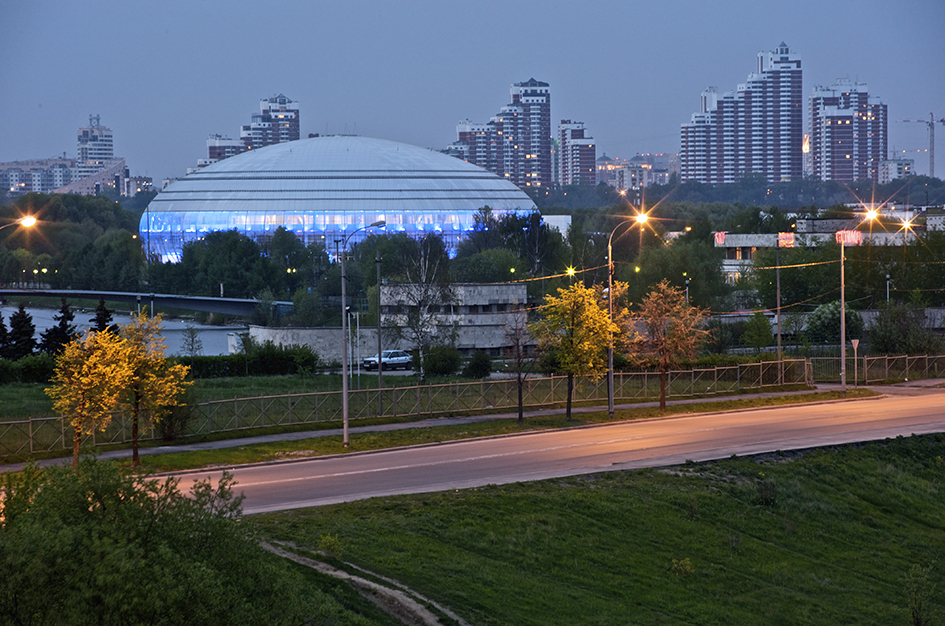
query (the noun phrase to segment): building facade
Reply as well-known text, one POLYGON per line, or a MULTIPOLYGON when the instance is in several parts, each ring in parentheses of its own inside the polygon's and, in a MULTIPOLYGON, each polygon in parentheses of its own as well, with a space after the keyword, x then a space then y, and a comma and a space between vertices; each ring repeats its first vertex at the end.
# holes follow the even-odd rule
POLYGON ((749 74, 746 82, 737 86, 735 91, 721 93, 713 86, 702 92, 700 111, 692 115, 690 122, 681 126, 680 179, 684 182, 690 180, 713 184, 737 182, 746 175, 761 174, 770 182, 797 180, 803 176, 803 120, 801 59, 782 42, 774 51, 758 52, 756 73, 749 74))
POLYGON ((553 182, 551 118, 551 97, 549 84, 532 79, 524 82, 512 84, 510 88, 510 103, 502 107, 499 113, 483 124, 474 123, 467 119, 456 125, 457 141, 443 151, 490 171, 522 188, 548 186, 553 182))
POLYGON ((28 193, 50 193, 55 189, 72 182, 77 175, 75 159, 64 156, 59 158, 43 159, 38 159, 0 163, 0 187, 11 197, 16 197, 28 193))
POLYGON ((259 113, 253 113, 250 124, 241 126, 240 139, 246 149, 256 149, 270 145, 298 140, 300 136, 299 104, 281 93, 267 99, 260 100, 259 113))
POLYGON ((887 106, 878 99, 869 95, 867 85, 846 79, 839 79, 830 87, 814 86, 809 101, 809 126, 811 175, 818 179, 848 182, 859 180, 869 180, 879 183, 883 161, 886 160, 888 136, 887 106))
POLYGON ((595 185, 597 181, 596 146, 594 139, 586 135, 583 122, 573 122, 569 120, 561 120, 558 129, 558 173, 557 182, 561 185, 595 185))
POLYGON ((79 128, 77 136, 77 178, 83 178, 91 176, 112 165, 115 158, 112 130, 101 125, 99 115, 90 115, 89 127, 79 128))
POLYGON ((879 184, 885 184, 897 179, 915 175, 914 159, 898 158, 883 160, 880 164, 879 184))

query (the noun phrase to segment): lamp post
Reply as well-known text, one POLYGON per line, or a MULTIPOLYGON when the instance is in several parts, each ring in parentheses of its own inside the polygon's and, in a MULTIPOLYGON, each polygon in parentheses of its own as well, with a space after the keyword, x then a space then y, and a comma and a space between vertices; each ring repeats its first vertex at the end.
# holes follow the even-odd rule
POLYGON ((10 223, 0 226, 0 230, 11 227, 16 226, 21 226, 27 228, 34 226, 37 222, 36 218, 28 215, 20 218, 10 223))
POLYGON ((347 329, 346 282, 345 257, 347 244, 353 235, 362 230, 386 226, 386 220, 379 220, 369 225, 358 228, 342 239, 336 240, 336 244, 341 243, 341 249, 339 255, 341 266, 342 314, 342 385, 343 443, 344 448, 349 448, 349 429, 348 425, 349 419, 348 386, 348 354, 347 329))
POLYGON ((381 259, 379 249, 376 247, 376 256, 375 260, 376 266, 377 309, 377 347, 378 361, 377 365, 378 371, 378 416, 380 417, 383 413, 382 380, 383 380, 382 339, 381 306, 381 259))
POLYGON ((641 231, 648 218, 646 213, 640 213, 632 218, 626 219, 617 224, 609 236, 607 253, 608 263, 608 305, 610 326, 609 330, 608 353, 608 418, 613 419, 615 415, 614 402, 614 371, 613 358, 614 346, 613 323, 613 280, 614 268, 612 248, 613 237, 616 232, 623 224, 635 222, 641 225, 641 231))
POLYGON ((840 358, 841 392, 844 397, 846 393, 846 351, 845 353, 846 339, 845 306, 845 272, 844 268, 845 252, 845 245, 849 243, 857 246, 862 240, 862 232, 857 230, 843 230, 836 232, 836 240, 840 245, 840 271, 841 275, 840 296, 840 346, 841 354, 840 358))

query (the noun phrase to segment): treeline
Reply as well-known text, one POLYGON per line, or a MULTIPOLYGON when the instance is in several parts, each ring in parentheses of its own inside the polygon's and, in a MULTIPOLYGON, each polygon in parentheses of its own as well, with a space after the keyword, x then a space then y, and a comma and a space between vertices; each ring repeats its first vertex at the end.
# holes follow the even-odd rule
POLYGON ((93 289, 119 291, 136 291, 142 282, 146 258, 136 235, 141 212, 129 210, 114 200, 97 196, 27 194, 9 206, 0 206, 0 223, 7 224, 26 215, 34 215, 39 222, 32 228, 6 228, 0 235, 0 283, 7 285, 46 285, 55 288, 93 289))
MULTIPOLYGON (((812 178, 780 183, 769 183, 764 175, 748 175, 735 184, 709 184, 692 181, 681 183, 674 177, 665 185, 652 185, 646 188, 645 193, 633 192, 629 199, 635 206, 644 202, 648 205, 668 201, 677 202, 739 204, 793 210, 814 205, 821 207, 865 201, 889 202, 927 206, 945 205, 945 180, 923 176, 912 176, 879 185, 869 181, 857 181, 850 183, 817 180, 812 178)), ((527 192, 542 212, 562 213, 574 210, 615 205, 624 198, 614 189, 604 184, 567 186, 557 189, 532 189, 527 192)))

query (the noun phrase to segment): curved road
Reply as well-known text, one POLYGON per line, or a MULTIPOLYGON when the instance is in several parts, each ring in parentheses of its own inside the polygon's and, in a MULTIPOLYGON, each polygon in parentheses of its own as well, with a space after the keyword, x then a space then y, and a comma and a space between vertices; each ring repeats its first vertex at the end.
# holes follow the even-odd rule
MULTIPOLYGON (((742 455, 881 439, 895 436, 945 431, 945 389, 882 388, 889 395, 876 399, 675 417, 456 442, 231 468, 245 497, 244 512, 250 514, 321 505, 385 495, 426 492, 534 480, 596 472, 680 464, 687 460, 702 461, 742 455)), ((190 477, 219 479, 221 470, 193 472, 190 477)))

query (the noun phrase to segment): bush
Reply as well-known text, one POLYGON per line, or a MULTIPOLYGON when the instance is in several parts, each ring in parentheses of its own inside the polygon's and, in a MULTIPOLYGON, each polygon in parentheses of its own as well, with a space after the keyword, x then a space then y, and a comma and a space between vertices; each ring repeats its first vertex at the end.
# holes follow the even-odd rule
POLYGON ((5 359, 0 358, 0 384, 10 384, 18 381, 18 369, 15 364, 15 362, 5 359))
POLYGON ((54 374, 55 364, 55 357, 48 354, 33 354, 22 358, 16 362, 16 368, 19 372, 19 378, 20 382, 31 383, 48 383, 54 374))
POLYGON ((491 359, 485 351, 481 350, 477 350, 463 368, 462 375, 465 377, 479 379, 486 378, 492 372, 492 364, 491 359))
POLYGON ((233 479, 226 474, 215 489, 208 481, 195 482, 188 496, 178 490, 179 478, 159 481, 124 475, 114 464, 84 458, 78 469, 51 467, 41 471, 29 465, 21 475, 7 477, 0 509, 0 543, 3 547, 4 576, 0 577, 0 612, 3 623, 60 624, 271 624, 354 623, 335 602, 306 582, 294 569, 262 549, 247 524, 240 523, 242 497, 233 495, 233 479))
POLYGON ((458 350, 452 347, 440 345, 431 347, 429 351, 425 356, 425 365, 424 369, 426 374, 432 376, 449 376, 458 370, 461 363, 462 358, 458 350))
POLYGON ((210 378, 256 376, 283 375, 309 372, 319 367, 321 362, 317 354, 311 347, 298 345, 286 346, 278 346, 269 341, 261 345, 250 342, 247 352, 233 355, 213 356, 175 357, 175 361, 181 364, 192 366, 191 374, 193 378, 210 378))
MULTIPOLYGON (((834 301, 817 307, 807 318, 807 335, 813 342, 828 343, 834 344, 840 341, 840 301, 834 301)), ((858 338, 862 335, 864 324, 862 317, 858 312, 846 305, 845 309, 846 327, 846 339, 858 338)))

